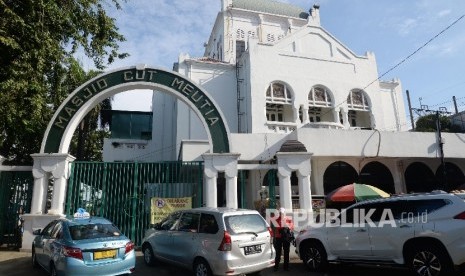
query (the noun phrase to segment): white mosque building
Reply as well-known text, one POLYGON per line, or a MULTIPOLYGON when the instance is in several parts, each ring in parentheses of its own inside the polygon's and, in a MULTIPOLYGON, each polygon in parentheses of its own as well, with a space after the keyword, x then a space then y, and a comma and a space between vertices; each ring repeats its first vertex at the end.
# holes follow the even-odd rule
POLYGON ((441 188, 451 190, 465 183, 465 134, 442 133, 443 140, 438 141, 436 133, 408 132, 401 80, 378 80, 379 73, 374 53, 368 52, 362 55, 353 52, 320 24, 319 6, 315 5, 309 11, 290 4, 269 0, 221 0, 221 6, 207 43, 203 57, 193 57, 182 53, 172 69, 205 90, 221 109, 230 133, 230 157, 233 161, 222 167, 212 165, 208 135, 197 115, 182 101, 171 95, 155 91, 153 95, 153 112, 114 112, 114 118, 137 121, 137 133, 129 136, 124 134, 127 125, 114 123, 112 129, 112 138, 105 140, 103 161, 138 161, 151 162, 171 160, 204 161, 214 174, 205 173, 205 182, 211 184, 206 193, 214 194, 213 199, 207 200, 207 205, 218 206, 224 202, 235 207, 241 194, 247 208, 254 208, 253 203, 268 193, 274 193, 285 208, 308 207, 312 198, 325 195, 337 187, 354 182, 371 184, 391 193, 423 192, 441 188), (237 181, 244 181, 244 185, 235 184, 231 190, 228 185, 237 181), (441 158, 440 144, 443 144, 444 159, 441 158), (269 190, 270 185, 276 185, 276 192, 269 190), (239 171, 244 173, 238 178, 239 171))

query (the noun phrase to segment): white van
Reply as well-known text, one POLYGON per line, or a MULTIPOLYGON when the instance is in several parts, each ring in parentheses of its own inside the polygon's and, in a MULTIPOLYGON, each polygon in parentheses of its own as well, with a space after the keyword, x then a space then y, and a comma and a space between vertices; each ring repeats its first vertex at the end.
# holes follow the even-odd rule
POLYGON ((144 256, 144 260, 147 265, 154 265, 159 261, 164 261, 194 270, 195 275, 237 275, 257 272, 274 265, 274 252, 272 244, 272 235, 271 228, 259 213, 255 210, 220 208, 211 208, 204 207, 175 212, 147 231, 142 243, 142 249, 144 256))

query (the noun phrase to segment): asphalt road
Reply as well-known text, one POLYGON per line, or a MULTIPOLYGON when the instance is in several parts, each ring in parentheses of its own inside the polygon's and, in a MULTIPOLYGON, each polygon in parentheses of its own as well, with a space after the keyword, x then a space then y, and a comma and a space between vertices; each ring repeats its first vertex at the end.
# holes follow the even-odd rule
MULTIPOLYGON (((326 273, 311 273, 306 269, 300 260, 296 259, 291 259, 290 270, 289 272, 281 270, 275 272, 270 268, 262 271, 261 276, 298 275, 333 276, 346 276, 350 275, 365 276, 370 276, 374 275, 379 276, 411 276, 408 270, 397 268, 370 266, 348 265, 331 264, 326 273)), ((30 253, 24 252, 19 252, 0 250, 0 276, 21 276, 25 275, 30 276, 45 276, 48 274, 42 269, 32 269, 31 262, 30 253)), ((161 264, 155 267, 148 267, 144 264, 141 252, 136 252, 137 257, 135 276, 149 275, 154 276, 169 276, 173 275, 180 276, 184 276, 193 275, 190 271, 167 264, 161 264)))

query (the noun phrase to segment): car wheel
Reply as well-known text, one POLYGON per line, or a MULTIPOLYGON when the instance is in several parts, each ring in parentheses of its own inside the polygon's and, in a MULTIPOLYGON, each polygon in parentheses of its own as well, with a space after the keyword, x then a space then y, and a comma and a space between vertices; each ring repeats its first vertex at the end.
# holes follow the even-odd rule
POLYGON ((311 271, 321 271, 326 268, 328 262, 327 259, 327 254, 323 246, 318 243, 314 242, 309 242, 302 245, 301 253, 302 255, 302 259, 307 268, 311 271))
POLYGON ((143 246, 143 255, 145 264, 149 266, 154 266, 156 262, 152 247, 149 245, 147 244, 143 246))
POLYGON ((32 251, 32 256, 31 254, 32 264, 33 268, 37 268, 39 266, 36 258, 35 248, 33 246, 32 251))
POLYGON ((50 271, 49 275, 52 276, 57 276, 57 272, 55 267, 53 263, 51 263, 50 266, 50 271))
POLYGON ((197 276, 212 276, 212 272, 209 265, 208 264, 204 259, 200 259, 196 261, 194 265, 194 275, 197 276))
POLYGON ((423 275, 434 276, 439 276, 450 275, 453 271, 451 262, 446 252, 440 248, 424 246, 419 246, 413 250, 410 260, 410 266, 416 275, 425 276, 423 275))

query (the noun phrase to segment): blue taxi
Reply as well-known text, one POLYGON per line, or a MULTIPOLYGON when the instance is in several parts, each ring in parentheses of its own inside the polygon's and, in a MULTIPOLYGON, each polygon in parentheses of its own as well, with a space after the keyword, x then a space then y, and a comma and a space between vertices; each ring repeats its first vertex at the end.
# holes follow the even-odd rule
POLYGON ((37 229, 32 233, 36 236, 32 244, 32 263, 35 268, 40 266, 46 270, 52 275, 112 275, 129 274, 133 272, 135 267, 135 258, 134 243, 120 232, 121 231, 108 220, 100 217, 92 217, 86 212, 81 210, 75 214, 74 218, 63 218, 52 221, 43 229, 37 229))

